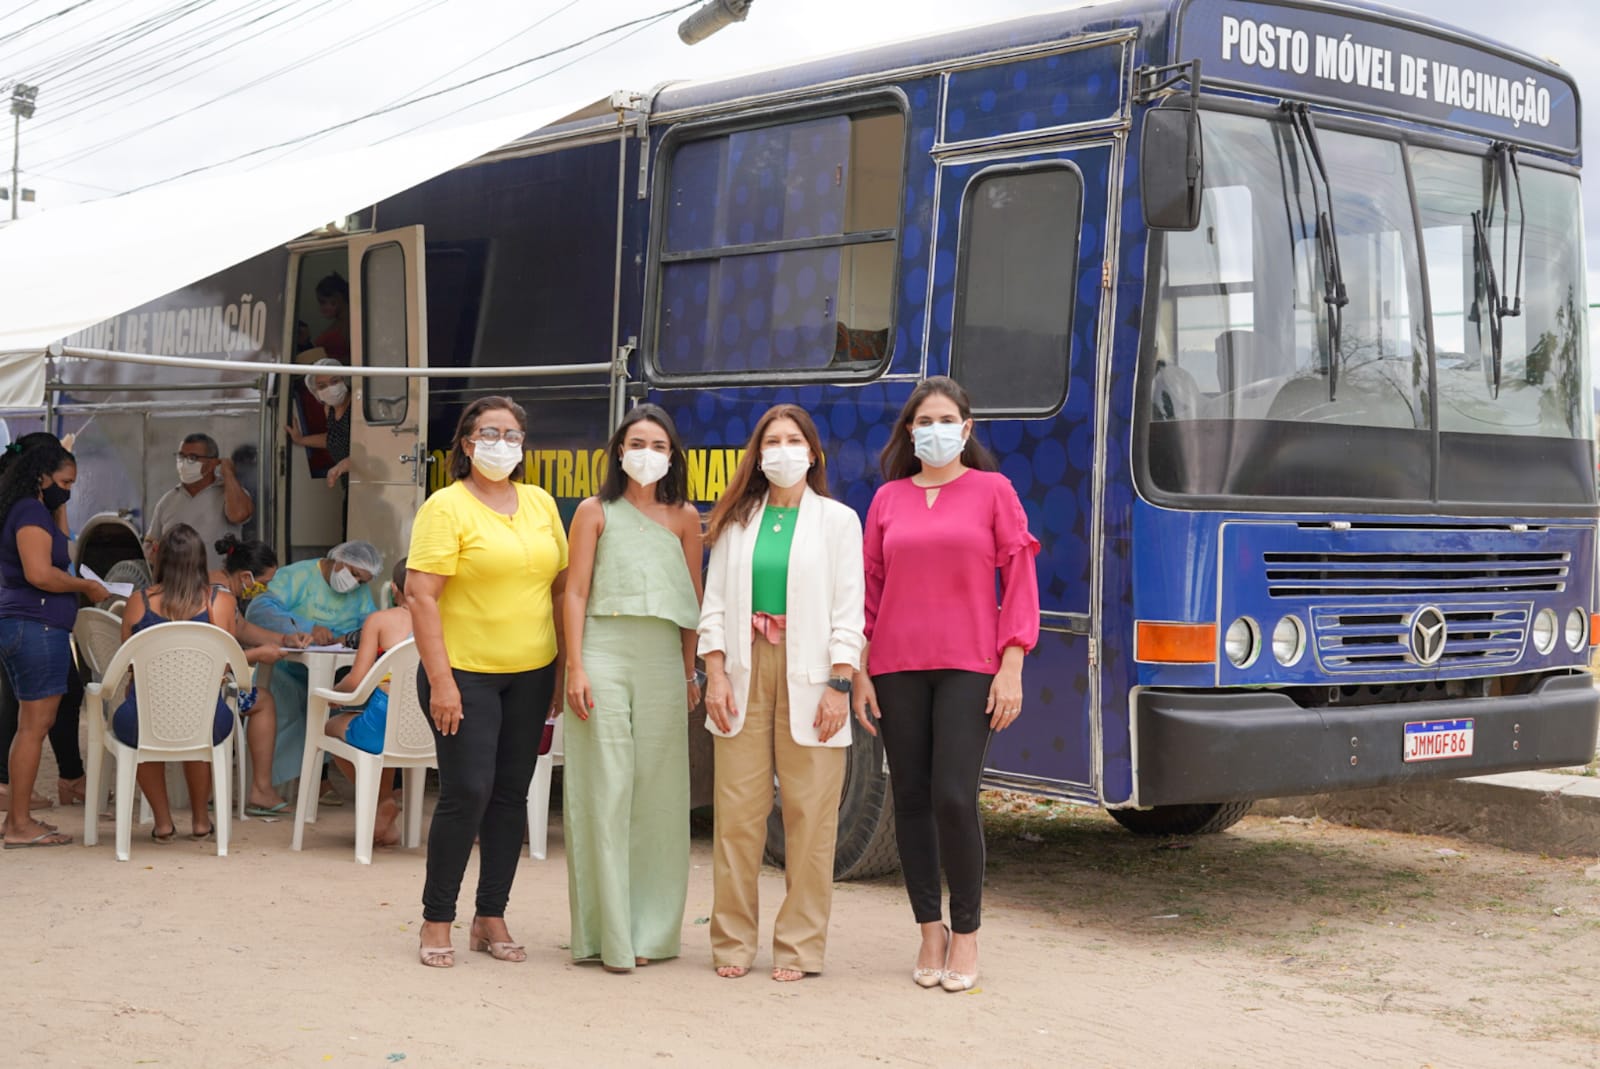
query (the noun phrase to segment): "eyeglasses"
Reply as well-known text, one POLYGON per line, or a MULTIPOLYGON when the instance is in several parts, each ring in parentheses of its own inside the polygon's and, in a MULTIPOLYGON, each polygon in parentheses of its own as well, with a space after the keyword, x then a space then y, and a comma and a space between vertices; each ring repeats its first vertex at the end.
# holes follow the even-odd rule
POLYGON ((217 459, 217 456, 188 454, 188 453, 179 452, 174 455, 179 460, 187 460, 200 462, 217 459))
POLYGON ((499 428, 487 427, 476 431, 473 437, 478 441, 492 444, 503 440, 510 445, 519 446, 525 442, 526 436, 522 430, 509 430, 502 432, 499 428))

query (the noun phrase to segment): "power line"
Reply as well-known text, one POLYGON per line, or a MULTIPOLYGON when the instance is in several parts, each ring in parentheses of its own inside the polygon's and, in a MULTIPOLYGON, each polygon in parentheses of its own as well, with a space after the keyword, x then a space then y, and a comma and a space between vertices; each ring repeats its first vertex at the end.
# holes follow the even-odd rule
POLYGON ((6 43, 19 37, 40 26, 60 18, 95 1, 93 0, 79 0, 79 2, 72 4, 67 7, 33 22, 17 30, 0 36, 0 44, 6 43))
MULTIPOLYGON (((0 66, 10 66, 20 61, 18 57, 40 52, 49 44, 62 38, 82 33, 86 27, 109 16, 116 15, 120 10, 134 5, 135 0, 122 0, 110 7, 101 7, 69 25, 61 27, 48 36, 21 45, 19 49, 0 56, 0 66)), ((101 38, 96 38, 68 47, 61 55, 82 51, 101 38)), ((138 19, 120 25, 119 29, 125 29, 135 24, 138 19)))
MULTIPOLYGON (((61 100, 53 100, 52 116, 40 126, 59 125, 37 141, 46 141, 79 131, 85 123, 99 123, 146 100, 194 80, 226 63, 226 53, 282 31, 298 23, 304 25, 337 10, 340 5, 322 0, 287 0, 241 24, 220 29, 205 40, 192 42, 179 38, 167 43, 171 50, 154 52, 150 63, 89 85, 61 100), (181 61, 196 53, 204 53, 214 62, 201 66, 187 65, 165 70, 175 60, 181 61), (274 25, 259 25, 305 2, 312 7, 291 14, 274 25), (67 127, 57 124, 91 111, 92 117, 67 127), (226 44, 217 45, 232 35, 256 26, 256 30, 226 44), (107 107, 101 102, 115 96, 116 102, 107 107), (148 87, 149 92, 134 96, 148 87)), ((258 0, 257 7, 275 0, 258 0)), ((254 11, 254 6, 240 11, 254 11)))
POLYGON ((29 8, 35 6, 44 0, 26 0, 21 6, 14 9, 8 13, 7 17, 16 17, 29 8))
MULTIPOLYGON (((396 104, 470 66, 524 36, 579 4, 583 0, 569 0, 560 7, 543 16, 487 49, 403 93, 386 104, 396 104)), ((273 162, 325 138, 329 134, 321 134, 310 139, 303 144, 294 146, 267 163, 273 162)))
POLYGON ((302 135, 242 153, 221 161, 197 167, 135 187, 129 193, 137 192, 238 162, 281 148, 301 143, 327 133, 354 125, 367 119, 394 112, 456 91, 522 67, 575 49, 620 31, 649 26, 687 9, 699 6, 704 0, 687 0, 670 8, 598 31, 574 42, 442 89, 400 103, 392 104, 302 135))
POLYGON ((381 144, 407 135, 432 124, 452 117, 515 92, 568 68, 588 58, 635 36, 684 9, 680 8, 672 11, 664 11, 648 18, 629 32, 586 53, 514 85, 436 116, 378 140, 373 144, 381 144))
POLYGON ((121 50, 183 19, 188 16, 217 2, 217 0, 189 0, 174 9, 170 9, 137 23, 131 30, 117 34, 105 40, 101 46, 69 61, 60 61, 69 64, 64 66, 52 65, 36 72, 34 77, 40 80, 50 79, 61 80, 71 73, 121 50))
POLYGON ((446 0, 423 0, 413 6, 349 39, 336 42, 283 67, 277 69, 195 105, 82 149, 73 150, 45 161, 43 165, 74 163, 181 118, 185 117, 221 101, 271 81, 338 51, 347 50, 350 46, 391 28, 423 12, 440 6, 446 0))
POLYGON ((36 178, 40 178, 104 192, 115 194, 119 191, 112 188, 52 174, 47 174, 31 169, 23 169, 22 173, 36 178))

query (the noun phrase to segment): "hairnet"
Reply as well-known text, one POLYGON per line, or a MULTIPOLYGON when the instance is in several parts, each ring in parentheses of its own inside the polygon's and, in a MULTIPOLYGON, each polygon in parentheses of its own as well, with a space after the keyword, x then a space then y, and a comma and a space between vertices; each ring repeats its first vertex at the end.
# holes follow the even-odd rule
POLYGON ((383 566, 383 555, 373 544, 363 541, 348 541, 335 546, 327 553, 328 559, 354 567, 375 576, 380 572, 383 566))
POLYGON ((343 362, 332 356, 326 356, 315 361, 312 366, 327 366, 342 367, 346 366, 343 362))

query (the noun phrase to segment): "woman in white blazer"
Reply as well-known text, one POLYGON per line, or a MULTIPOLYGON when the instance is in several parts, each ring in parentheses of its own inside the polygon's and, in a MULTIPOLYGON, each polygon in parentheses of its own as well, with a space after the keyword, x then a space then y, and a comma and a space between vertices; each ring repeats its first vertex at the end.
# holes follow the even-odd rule
POLYGON ((864 582, 861 523, 853 509, 828 497, 825 463, 815 426, 804 409, 783 403, 760 418, 732 482, 710 515, 706 540, 711 547, 697 646, 707 669, 707 728, 715 735, 714 904, 711 919, 713 958, 719 977, 746 976, 755 958, 758 934, 758 879, 776 775, 783 803, 787 892, 774 924, 772 979, 791 982, 822 970, 831 900, 838 811, 850 734, 848 718, 851 679, 864 645, 864 582))

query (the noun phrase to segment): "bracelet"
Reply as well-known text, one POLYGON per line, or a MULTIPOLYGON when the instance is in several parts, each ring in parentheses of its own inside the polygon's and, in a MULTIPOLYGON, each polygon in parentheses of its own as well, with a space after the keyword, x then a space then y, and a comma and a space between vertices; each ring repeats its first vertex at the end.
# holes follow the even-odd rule
POLYGON ((694 676, 696 677, 691 677, 685 680, 686 685, 691 684, 698 684, 698 676, 694 676))

